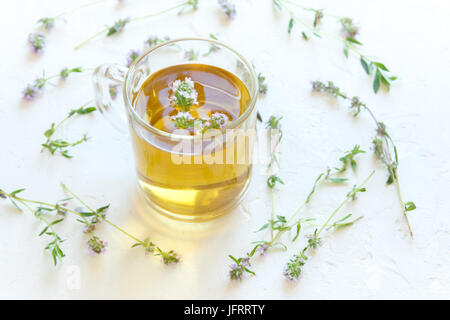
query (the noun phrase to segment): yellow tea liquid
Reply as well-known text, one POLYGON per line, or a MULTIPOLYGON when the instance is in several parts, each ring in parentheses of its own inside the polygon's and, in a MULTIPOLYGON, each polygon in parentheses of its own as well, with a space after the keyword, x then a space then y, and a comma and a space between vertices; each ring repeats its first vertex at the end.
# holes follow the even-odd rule
MULTIPOLYGON (((132 133, 140 187, 151 204, 167 215, 184 220, 206 220, 221 214, 238 203, 248 185, 251 171, 250 154, 250 145, 244 141, 238 142, 226 142, 218 149, 209 154, 192 152, 175 152, 169 138, 155 137, 151 134, 143 132, 137 128, 132 128, 132 133), (237 154, 239 148, 244 148, 248 156, 245 161, 227 161, 226 157, 227 153, 237 154), (173 161, 174 152, 183 157, 183 162, 173 161), (221 163, 211 163, 211 155, 216 159, 222 159, 221 163)), ((152 126, 162 131, 170 133, 177 129, 172 119, 180 110, 171 103, 171 85, 176 80, 182 81, 188 77, 193 81, 198 103, 189 112, 196 118, 203 118, 219 113, 225 115, 230 122, 238 118, 249 105, 251 98, 247 87, 237 76, 221 68, 202 64, 183 64, 169 67, 153 73, 143 84, 133 98, 133 105, 138 114, 152 126)), ((195 137, 198 133, 192 128, 184 129, 182 134, 195 137)))

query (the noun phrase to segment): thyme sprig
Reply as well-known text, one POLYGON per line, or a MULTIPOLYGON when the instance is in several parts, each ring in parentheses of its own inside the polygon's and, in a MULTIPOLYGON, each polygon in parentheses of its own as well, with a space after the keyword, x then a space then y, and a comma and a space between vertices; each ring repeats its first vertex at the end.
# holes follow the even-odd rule
POLYGON ((79 10, 92 6, 106 2, 111 0, 98 0, 67 10, 62 12, 54 16, 49 16, 43 17, 38 20, 36 24, 43 29, 47 31, 50 31, 54 27, 56 20, 61 19, 65 16, 66 16, 79 10))
MULTIPOLYGON (((280 241, 281 237, 287 232, 294 229, 296 234, 292 237, 291 242, 295 242, 299 237, 301 231, 304 225, 315 225, 313 218, 298 217, 298 215, 310 202, 312 198, 317 192, 320 186, 327 183, 335 184, 335 185, 344 183, 349 180, 340 176, 345 170, 336 169, 334 172, 328 168, 315 179, 312 189, 303 202, 295 210, 289 218, 278 214, 274 219, 273 217, 256 232, 258 232, 269 229, 271 233, 271 240, 261 240, 253 242, 254 246, 243 258, 236 258, 230 254, 229 256, 234 262, 230 267, 230 278, 233 280, 242 280, 245 274, 255 275, 254 271, 250 270, 251 262, 257 252, 264 256, 269 249, 277 247, 287 249, 286 245, 280 241), (237 263, 237 261, 242 263, 237 263)), ((332 228, 342 228, 345 224, 352 225, 342 219, 329 225, 329 221, 324 225, 332 228)), ((272 182, 269 180, 278 180, 273 178, 269 177, 268 181, 268 185, 271 189, 272 182)), ((361 151, 357 145, 352 150, 357 150, 361 151)), ((357 151, 353 156, 362 153, 357 151)), ((356 192, 363 192, 362 189, 356 192)), ((273 182, 274 187, 276 182, 273 182)), ((347 153, 344 157, 349 154, 347 153)))
POLYGON ((42 76, 38 77, 32 82, 28 84, 22 92, 22 98, 25 100, 33 100, 39 93, 43 91, 47 84, 56 85, 50 81, 58 78, 61 80, 65 80, 73 73, 82 73, 94 70, 92 68, 74 67, 70 68, 65 66, 59 73, 48 76, 45 75, 45 70, 42 74, 42 76))
POLYGON ((402 195, 397 171, 399 163, 398 150, 392 138, 388 132, 384 123, 377 120, 372 110, 356 96, 351 97, 342 92, 339 87, 335 86, 333 82, 329 81, 326 83, 319 81, 314 81, 312 84, 313 91, 325 93, 333 97, 344 99, 350 102, 350 107, 353 111, 353 116, 356 117, 360 114, 361 110, 367 111, 374 122, 376 126, 376 135, 372 141, 375 156, 384 164, 388 172, 387 185, 395 184, 397 190, 398 198, 411 238, 413 238, 413 232, 408 217, 408 213, 416 209, 416 205, 412 201, 404 202, 402 195))
POLYGON ((392 75, 390 71, 385 64, 369 56, 361 51, 363 44, 355 38, 358 33, 358 29, 351 18, 338 16, 326 13, 323 9, 315 9, 304 6, 297 2, 290 0, 272 0, 275 7, 281 10, 285 10, 289 13, 290 17, 288 25, 288 33, 291 33, 296 22, 300 24, 308 31, 302 31, 302 37, 306 40, 310 39, 307 32, 319 38, 330 38, 342 42, 343 46, 343 51, 346 58, 349 58, 349 51, 358 56, 362 67, 367 75, 373 77, 372 87, 374 92, 377 93, 382 85, 387 89, 390 88, 392 81, 396 81, 397 77, 392 75), (340 23, 343 30, 343 36, 339 36, 323 32, 320 28, 320 23, 325 16, 329 16, 335 18, 340 23), (312 24, 309 24, 294 11, 293 7, 298 8, 304 11, 314 13, 314 20, 312 24))
POLYGON ((53 139, 53 136, 60 126, 64 123, 69 119, 76 115, 86 115, 91 113, 97 110, 94 106, 87 106, 92 103, 90 101, 79 108, 71 110, 66 117, 57 124, 53 122, 50 127, 50 128, 45 131, 44 134, 46 141, 42 144, 43 150, 45 149, 49 151, 51 155, 54 155, 57 151, 63 156, 69 159, 73 157, 69 152, 68 148, 74 147, 88 140, 87 134, 84 134, 82 138, 74 142, 69 142, 65 140, 61 139, 53 139))
POLYGON ((158 12, 153 13, 146 15, 133 18, 128 17, 119 19, 109 26, 107 26, 87 39, 83 41, 74 48, 76 51, 92 40, 104 34, 108 37, 120 32, 130 23, 147 19, 181 8, 180 13, 189 8, 195 11, 198 7, 198 0, 187 0, 165 9, 158 12))
POLYGON ((45 225, 41 232, 40 230, 39 236, 47 235, 51 241, 46 245, 45 250, 50 251, 54 265, 58 264, 65 256, 61 246, 64 240, 54 229, 55 225, 63 221, 68 214, 75 216, 77 221, 85 226, 83 232, 89 236, 87 242, 88 249, 93 253, 97 254, 104 253, 107 243, 94 234, 97 224, 103 221, 135 242, 131 248, 143 247, 145 253, 155 256, 160 256, 164 264, 173 264, 181 261, 181 257, 174 250, 165 251, 156 245, 147 238, 143 240, 133 235, 107 218, 106 215, 109 205, 94 209, 73 192, 64 184, 62 184, 63 190, 69 194, 70 198, 63 199, 55 203, 28 199, 18 196, 26 189, 19 189, 12 192, 8 193, 0 188, 0 198, 5 199, 9 199, 18 210, 22 211, 21 205, 28 210, 45 225), (70 209, 67 203, 71 200, 76 200, 84 207, 80 209, 70 209))
POLYGON ((358 186, 353 186, 352 190, 348 193, 346 197, 330 215, 326 221, 318 228, 316 228, 312 234, 306 237, 308 238, 307 244, 300 252, 294 255, 288 262, 284 271, 284 276, 289 280, 297 280, 300 276, 302 272, 302 268, 308 259, 307 252, 310 249, 317 249, 321 244, 321 238, 319 237, 323 230, 329 225, 329 229, 339 229, 353 225, 358 219, 350 222, 347 220, 351 217, 350 213, 346 216, 331 223, 331 221, 334 217, 349 200, 355 200, 358 193, 366 192, 366 188, 364 187, 368 181, 376 171, 372 171, 368 177, 364 179, 362 183, 358 186))

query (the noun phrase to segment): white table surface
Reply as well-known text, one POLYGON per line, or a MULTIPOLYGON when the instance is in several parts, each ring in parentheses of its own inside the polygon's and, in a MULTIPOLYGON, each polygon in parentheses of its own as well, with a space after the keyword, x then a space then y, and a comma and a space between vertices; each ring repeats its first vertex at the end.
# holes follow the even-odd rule
MULTIPOLYGON (((10 190, 25 187, 28 198, 56 201, 64 196, 59 184, 64 182, 95 206, 111 203, 109 218, 139 236, 150 235, 155 243, 182 252, 183 264, 169 267, 135 249, 130 250, 130 240, 103 224, 100 233, 110 244, 104 256, 88 256, 79 225, 71 218, 57 228, 65 237, 64 248, 67 256, 61 265, 54 267, 44 249, 46 241, 36 236, 42 226, 28 212, 18 213, 6 202, 0 204, 0 298, 157 298, 228 299, 263 298, 286 299, 342 298, 450 298, 450 238, 449 219, 450 163, 449 124, 450 6, 446 1, 389 1, 307 1, 303 3, 355 18, 361 28, 360 40, 368 53, 376 55, 399 76, 390 93, 375 94, 356 57, 345 60, 340 43, 326 39, 301 40, 298 29, 289 37, 287 31, 288 16, 275 14, 269 0, 237 0, 237 19, 228 23, 214 1, 201 0, 198 12, 179 16, 173 13, 127 26, 125 32, 110 38, 99 38, 78 51, 73 51, 74 45, 119 17, 140 15, 165 7, 163 1, 128 0, 126 4, 117 7, 114 1, 85 9, 67 16, 67 23, 59 23, 48 36, 49 44, 42 56, 30 55, 25 39, 39 17, 55 14, 76 6, 76 1, 44 0, 3 1, 0 5, 2 28, 0 87, 0 188, 10 190), (363 220, 347 230, 325 236, 323 245, 306 265, 300 281, 294 285, 282 279, 282 271, 288 257, 305 243, 304 237, 287 251, 274 251, 264 258, 258 258, 253 266, 258 276, 239 282, 229 282, 227 254, 242 255, 259 236, 253 232, 269 218, 270 199, 261 167, 255 169, 251 188, 242 205, 228 215, 206 224, 183 224, 158 216, 145 206, 136 190, 133 158, 129 140, 114 130, 99 114, 74 121, 63 130, 70 138, 87 131, 92 140, 73 150, 75 157, 70 160, 40 152, 44 131, 51 122, 61 120, 71 108, 80 106, 93 96, 90 75, 73 75, 66 83, 47 88, 44 94, 30 103, 21 101, 21 90, 45 69, 47 74, 56 73, 65 66, 93 67, 105 62, 124 62, 128 50, 141 47, 148 35, 203 36, 214 33, 247 56, 268 79, 269 93, 258 101, 258 107, 265 118, 272 114, 283 115, 284 134, 280 175, 287 182, 276 194, 277 213, 289 215, 310 190, 313 180, 327 165, 334 166, 342 153, 358 143, 367 151, 374 132, 372 122, 364 112, 355 120, 349 115, 346 104, 311 95, 310 80, 334 80, 347 94, 360 96, 387 125, 401 152, 399 173, 405 199, 415 201, 418 209, 410 214, 415 240, 408 237, 394 188, 385 186, 386 170, 369 155, 359 157, 360 168, 351 179, 360 182, 374 167, 378 170, 368 185, 368 192, 341 212, 364 216, 363 220)), ((347 193, 352 183, 345 187, 326 187, 313 200, 303 216, 326 217, 347 193)), ((326 27, 338 32, 339 26, 330 21, 326 27)))

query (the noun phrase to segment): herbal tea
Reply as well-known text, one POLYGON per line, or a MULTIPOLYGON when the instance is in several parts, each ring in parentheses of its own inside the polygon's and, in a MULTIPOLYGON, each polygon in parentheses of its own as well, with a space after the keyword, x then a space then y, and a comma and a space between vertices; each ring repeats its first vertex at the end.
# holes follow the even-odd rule
MULTIPOLYGON (((153 205, 170 216, 182 219, 201 220, 211 218, 234 206, 243 195, 249 182, 251 167, 250 161, 251 149, 248 141, 235 139, 224 140, 220 147, 205 153, 204 142, 191 142, 196 140, 188 139, 193 148, 200 145, 200 152, 181 150, 169 142, 170 138, 165 141, 145 136, 137 127, 132 127, 132 133, 140 187, 153 205), (242 149, 248 154, 245 161, 231 161, 226 157, 230 154, 235 155, 242 149), (182 163, 174 161, 174 156, 184 157, 182 163), (211 158, 224 160, 211 162, 211 158)), ((224 128, 242 114, 250 104, 251 98, 247 87, 237 76, 223 69, 214 66, 201 64, 181 64, 162 69, 150 75, 133 97, 133 106, 139 115, 155 128, 168 133, 174 133, 195 138, 202 137, 211 130, 224 128)))

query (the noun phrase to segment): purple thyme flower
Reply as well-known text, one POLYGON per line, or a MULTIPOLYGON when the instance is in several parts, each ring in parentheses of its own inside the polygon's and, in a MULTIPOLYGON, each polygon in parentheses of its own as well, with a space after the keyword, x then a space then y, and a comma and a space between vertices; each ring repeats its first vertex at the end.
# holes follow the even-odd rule
POLYGON ((41 32, 37 32, 33 33, 30 33, 28 37, 28 42, 33 53, 40 53, 42 52, 44 48, 46 43, 46 39, 45 35, 41 32))
POLYGON ((83 233, 89 234, 89 233, 93 232, 96 228, 95 224, 91 223, 88 224, 87 223, 84 229, 83 228, 83 233))
POLYGON ((161 256, 162 260, 163 263, 167 265, 179 263, 181 262, 181 257, 179 254, 172 250, 165 252, 157 248, 158 251, 161 256))
POLYGON ((243 274, 244 273, 243 266, 235 263, 234 262, 231 266, 230 264, 230 272, 229 272, 231 280, 242 280, 243 274))
POLYGON ((155 36, 151 35, 144 43, 144 46, 147 48, 152 48, 155 46, 163 43, 170 40, 170 38, 169 36, 165 36, 162 38, 157 37, 159 36, 155 36))
POLYGON ((23 99, 29 101, 34 99, 39 92, 40 91, 36 86, 32 84, 28 84, 26 88, 24 89, 22 93, 23 95, 23 99))
POLYGON ((92 236, 91 238, 87 240, 87 242, 88 248, 91 254, 101 254, 105 252, 106 251, 107 243, 107 242, 102 240, 96 236, 92 236))
POLYGON ((294 255, 288 262, 284 271, 283 274, 287 280, 294 281, 298 280, 301 274, 302 270, 302 268, 305 264, 304 258, 300 255, 294 255))
POLYGON ((130 50, 127 56, 127 67, 130 67, 136 60, 141 54, 142 53, 138 50, 130 50))
POLYGON ((55 22, 55 18, 49 17, 46 17, 39 19, 37 23, 41 25, 45 30, 50 31, 54 26, 55 22))
POLYGON ((261 256, 265 256, 267 251, 269 247, 270 246, 266 243, 259 245, 257 249, 258 252, 261 256))
POLYGON ((29 83, 26 87, 22 92, 23 99, 26 100, 33 100, 37 95, 39 93, 42 91, 47 81, 47 79, 43 76, 35 79, 33 83, 29 83))
POLYGON ((220 5, 222 10, 226 15, 228 18, 232 19, 235 17, 236 13, 236 9, 234 4, 228 0, 218 0, 219 5, 220 5))

